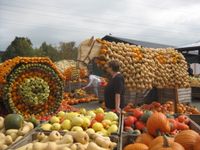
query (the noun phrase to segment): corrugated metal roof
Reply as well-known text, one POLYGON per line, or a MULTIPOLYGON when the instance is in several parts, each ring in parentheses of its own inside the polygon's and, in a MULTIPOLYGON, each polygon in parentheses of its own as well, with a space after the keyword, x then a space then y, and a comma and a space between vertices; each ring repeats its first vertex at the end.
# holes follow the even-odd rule
POLYGON ((177 49, 190 48, 200 47, 200 41, 197 41, 197 42, 190 44, 185 45, 178 47, 177 48, 177 49))
POLYGON ((113 41, 118 42, 122 42, 131 44, 136 45, 141 45, 142 47, 157 48, 166 48, 173 47, 175 46, 162 44, 149 42, 144 41, 134 40, 125 38, 110 36, 111 35, 106 35, 106 36, 101 39, 103 39, 111 42, 113 41))

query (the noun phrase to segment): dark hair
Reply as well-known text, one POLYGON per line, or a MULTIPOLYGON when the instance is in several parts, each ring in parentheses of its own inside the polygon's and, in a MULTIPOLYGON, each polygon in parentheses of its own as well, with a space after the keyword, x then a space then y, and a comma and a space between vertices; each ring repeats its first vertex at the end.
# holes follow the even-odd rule
POLYGON ((120 69, 119 62, 115 60, 111 61, 108 63, 108 65, 114 72, 118 72, 120 69))

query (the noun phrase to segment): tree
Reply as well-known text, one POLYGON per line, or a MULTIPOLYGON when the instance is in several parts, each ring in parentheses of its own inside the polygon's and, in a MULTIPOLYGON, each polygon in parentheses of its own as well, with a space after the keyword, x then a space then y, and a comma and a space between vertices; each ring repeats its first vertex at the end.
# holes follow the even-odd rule
POLYGON ((39 48, 36 48, 34 49, 33 50, 31 41, 27 38, 23 37, 16 37, 11 43, 6 50, 2 56, 2 61, 13 58, 17 56, 26 56, 30 57, 34 56, 43 57, 49 57, 52 61, 56 61, 64 59, 72 59, 76 60, 78 51, 77 47, 75 46, 75 42, 61 42, 58 47, 55 47, 50 44, 48 44, 45 42, 43 42, 39 48))
POLYGON ((76 60, 77 58, 78 48, 75 46, 75 42, 61 42, 59 45, 58 50, 59 48, 60 59, 71 59, 76 60))
POLYGON ((50 58, 51 60, 56 61, 60 60, 58 51, 57 50, 57 49, 50 44, 48 44, 45 42, 43 42, 38 51, 38 53, 42 56, 46 56, 50 58))
POLYGON ((3 55, 2 56, 2 61, 4 61, 8 59, 13 58, 17 56, 33 56, 34 54, 34 50, 33 50, 31 41, 27 38, 23 37, 16 37, 7 48, 3 55))

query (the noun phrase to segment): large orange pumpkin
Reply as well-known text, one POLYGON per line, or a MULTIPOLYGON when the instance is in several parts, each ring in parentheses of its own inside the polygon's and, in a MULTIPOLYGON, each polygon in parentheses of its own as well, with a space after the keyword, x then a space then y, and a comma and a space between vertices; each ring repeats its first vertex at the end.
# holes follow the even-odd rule
MULTIPOLYGON (((154 139, 152 141, 149 145, 149 149, 150 149, 159 143, 163 143, 164 141, 163 140, 163 136, 159 136, 154 139)), ((170 137, 168 137, 168 141, 170 142, 174 142, 174 138, 170 137)))
POLYGON ((141 134, 136 138, 135 142, 138 143, 142 143, 148 146, 149 146, 152 141, 154 138, 150 135, 147 133, 143 133, 141 134))
POLYGON ((200 150, 200 137, 199 135, 196 141, 194 146, 194 150, 200 150))
POLYGON ((170 125, 169 121, 166 116, 162 113, 158 112, 155 112, 155 113, 151 115, 147 121, 147 130, 151 135, 156 136, 157 136, 159 132, 163 133, 167 133, 170 132, 170 125))
POLYGON ((183 131, 182 131, 178 134, 175 136, 175 142, 176 142, 182 145, 185 149, 186 150, 193 150, 194 145, 196 144, 196 140, 198 139, 199 135, 198 133, 192 130, 185 130, 183 131))
POLYGON ((130 144, 126 146, 123 150, 148 150, 148 146, 144 145, 146 144, 138 143, 134 143, 136 144, 130 144))
POLYGON ((156 144, 156 145, 149 149, 150 150, 184 150, 184 148, 181 144, 174 142, 170 141, 172 142, 168 141, 168 138, 165 136, 163 136, 163 142, 159 143, 156 144))

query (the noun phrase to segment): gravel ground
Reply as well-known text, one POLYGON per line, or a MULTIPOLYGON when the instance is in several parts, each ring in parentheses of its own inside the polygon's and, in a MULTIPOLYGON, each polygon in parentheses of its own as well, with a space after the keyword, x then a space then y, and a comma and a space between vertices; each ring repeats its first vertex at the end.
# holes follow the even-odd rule
POLYGON ((95 109, 102 106, 101 105, 98 101, 94 101, 89 103, 85 103, 74 105, 74 107, 80 108, 84 108, 88 110, 93 109, 95 109))

